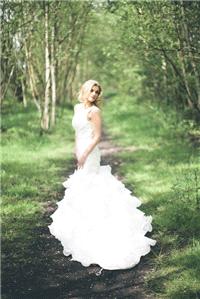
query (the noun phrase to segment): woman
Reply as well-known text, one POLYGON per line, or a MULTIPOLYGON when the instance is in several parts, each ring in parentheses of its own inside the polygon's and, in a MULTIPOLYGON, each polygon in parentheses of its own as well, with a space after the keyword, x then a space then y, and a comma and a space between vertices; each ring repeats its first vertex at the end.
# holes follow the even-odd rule
POLYGON ((156 241, 145 236, 146 232, 152 230, 151 222, 153 216, 147 216, 137 208, 142 203, 139 199, 133 196, 123 183, 113 176, 109 165, 100 165, 100 151, 98 146, 101 136, 101 112, 98 104, 102 91, 100 84, 96 81, 92 80, 88 80, 83 85, 78 96, 81 103, 75 105, 72 123, 76 134, 76 144, 75 151, 77 159, 77 168, 71 176, 63 184, 66 189, 64 198, 58 204, 58 208, 51 217, 53 221, 49 228, 51 233, 62 243, 64 256, 72 255, 72 260, 79 261, 82 265, 86 267, 92 264, 98 264, 103 269, 111 270, 132 268, 139 263, 141 257, 150 252, 150 246, 156 245, 156 241))

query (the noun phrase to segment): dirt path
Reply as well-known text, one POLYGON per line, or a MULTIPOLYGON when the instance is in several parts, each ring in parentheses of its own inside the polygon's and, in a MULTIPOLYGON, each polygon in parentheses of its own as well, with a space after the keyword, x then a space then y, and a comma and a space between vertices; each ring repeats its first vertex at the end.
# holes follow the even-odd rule
MULTIPOLYGON (((44 212, 42 226, 33 228, 34 232, 34 242, 29 253, 30 264, 23 268, 24 274, 16 278, 16 286, 11 282, 13 288, 12 295, 3 297, 7 299, 10 298, 15 299, 19 298, 34 299, 59 299, 104 298, 116 298, 155 299, 144 286, 146 272, 153 271, 152 258, 152 253, 142 257, 140 263, 131 269, 121 270, 103 270, 99 277, 95 274, 101 269, 98 265, 92 265, 86 268, 81 265, 81 263, 74 261, 70 261, 71 256, 67 257, 62 254, 63 249, 59 241, 50 234, 47 226, 51 223, 50 216, 57 207, 50 201, 44 212)), ((116 173, 121 161, 115 159, 114 154, 122 150, 122 148, 114 146, 111 142, 108 136, 104 132, 103 139, 100 145, 102 156, 102 164, 110 164, 113 172, 117 178, 122 179, 116 173)), ((63 192, 55 195, 55 201, 62 200, 63 192)), ((132 151, 138 150, 134 147, 130 147, 125 150, 132 151)), ((71 174, 75 166, 75 163, 69 171, 71 174)))

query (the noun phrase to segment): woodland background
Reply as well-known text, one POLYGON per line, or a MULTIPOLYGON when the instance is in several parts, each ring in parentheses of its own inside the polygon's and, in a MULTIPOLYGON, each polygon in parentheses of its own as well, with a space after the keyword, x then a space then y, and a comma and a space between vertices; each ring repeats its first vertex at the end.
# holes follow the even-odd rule
POLYGON ((2 164, 2 293, 5 298, 82 298, 125 296, 129 294, 136 298, 137 290, 129 275, 138 274, 142 275, 138 298, 200 298, 200 285, 199 276, 200 268, 199 213, 200 209, 199 180, 200 64, 200 1, 140 1, 114 0, 62 1, 5 1, 1 1, 1 102, 2 120, 1 124, 2 164), (56 202, 63 197, 61 182, 74 170, 75 164, 73 157, 74 133, 71 127, 71 121, 74 105, 77 101, 77 93, 82 83, 89 79, 95 79, 103 86, 103 103, 104 129, 113 142, 113 149, 120 145, 121 149, 111 156, 105 157, 104 163, 108 162, 134 194, 143 200, 142 210, 154 217, 152 237, 158 240, 157 247, 141 261, 141 265, 133 269, 121 279, 123 293, 117 291, 120 279, 115 271, 111 274, 106 273, 91 286, 94 279, 85 268, 78 277, 83 267, 79 265, 70 267, 62 256, 62 249, 57 241, 50 237, 47 226, 51 221, 48 217, 56 207, 56 202), (98 287, 102 281, 104 287, 98 287))

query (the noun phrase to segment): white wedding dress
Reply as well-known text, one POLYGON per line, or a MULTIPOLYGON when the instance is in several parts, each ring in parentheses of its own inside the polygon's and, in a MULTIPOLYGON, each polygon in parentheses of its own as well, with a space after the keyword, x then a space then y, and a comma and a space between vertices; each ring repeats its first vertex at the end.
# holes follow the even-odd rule
MULTIPOLYGON (((72 260, 79 262, 86 267, 92 264, 97 264, 104 269, 112 270, 119 269, 127 269, 133 267, 139 263, 141 257, 150 252, 152 246, 156 244, 156 241, 145 236, 147 231, 152 231, 152 216, 147 216, 137 208, 141 205, 141 201, 133 195, 111 172, 111 167, 108 165, 100 165, 100 151, 97 145, 89 155, 82 169, 76 169, 63 184, 66 189, 64 197, 61 201, 57 202, 58 208, 51 216, 53 222, 48 226, 50 231, 61 243, 63 247, 63 254, 67 256, 72 255, 72 260)), ((91 141, 93 131, 91 122, 87 118, 87 114, 91 108, 85 108, 82 103, 75 106, 75 112, 72 121, 72 125, 76 131, 77 151, 78 157, 82 154, 91 141)))

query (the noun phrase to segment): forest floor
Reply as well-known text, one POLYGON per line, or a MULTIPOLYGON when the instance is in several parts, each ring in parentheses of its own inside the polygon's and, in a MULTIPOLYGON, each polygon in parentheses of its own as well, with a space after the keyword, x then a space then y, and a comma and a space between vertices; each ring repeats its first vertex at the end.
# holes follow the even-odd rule
MULTIPOLYGON (((153 270, 151 259, 152 252, 146 256, 142 257, 140 263, 131 269, 119 270, 103 270, 98 277, 98 271, 102 268, 95 264, 85 267, 78 262, 74 261, 70 261, 71 255, 67 257, 63 255, 63 248, 60 242, 50 234, 48 226, 53 220, 49 217, 57 208, 56 202, 62 200, 64 188, 57 192, 51 193, 47 187, 43 198, 40 198, 41 209, 39 218, 30 216, 26 219, 23 215, 20 222, 23 227, 17 237, 11 241, 6 240, 3 247, 3 256, 2 299, 53 299, 84 298, 133 298, 137 299, 150 298, 154 298, 144 286, 144 282, 146 273, 153 270)), ((121 161, 115 158, 115 154, 120 152, 122 148, 115 145, 107 134, 103 133, 103 137, 100 145, 102 156, 101 165, 109 164, 112 168, 112 173, 122 181, 123 177, 119 176, 118 171, 121 161)), ((62 162, 55 162, 62 165, 60 173, 61 177, 66 177, 74 171, 75 167, 75 160, 71 159, 66 167, 62 162)), ((19 220, 15 217, 11 222, 16 232, 18 228, 17 223, 19 220)), ((127 147, 126 151, 134 151, 136 147, 127 147)), ((16 211, 14 216, 17 217, 16 211)))

